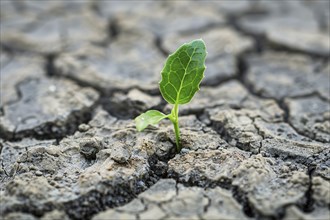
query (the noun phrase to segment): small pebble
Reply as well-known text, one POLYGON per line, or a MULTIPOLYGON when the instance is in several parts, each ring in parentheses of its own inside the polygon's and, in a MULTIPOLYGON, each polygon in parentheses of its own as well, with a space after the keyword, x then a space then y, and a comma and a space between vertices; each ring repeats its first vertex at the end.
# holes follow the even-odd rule
POLYGON ((182 148, 181 151, 182 154, 185 154, 189 152, 190 150, 186 148, 182 148))
POLYGON ((35 175, 38 176, 42 176, 44 174, 42 172, 38 170, 38 171, 35 172, 35 175))
POLYGON ((89 130, 90 128, 90 126, 86 124, 80 124, 78 128, 80 132, 85 132, 89 130))
POLYGON ((61 174, 57 174, 54 178, 55 181, 61 180, 62 179, 62 175, 61 174))
POLYGON ((111 154, 111 159, 112 159, 118 163, 125 163, 129 160, 130 156, 131 156, 129 151, 126 149, 125 148, 122 144, 120 144, 115 147, 117 148, 112 149, 111 154))
POLYGON ((30 168, 28 169, 33 170, 37 170, 37 167, 36 167, 32 165, 28 167, 30 168))

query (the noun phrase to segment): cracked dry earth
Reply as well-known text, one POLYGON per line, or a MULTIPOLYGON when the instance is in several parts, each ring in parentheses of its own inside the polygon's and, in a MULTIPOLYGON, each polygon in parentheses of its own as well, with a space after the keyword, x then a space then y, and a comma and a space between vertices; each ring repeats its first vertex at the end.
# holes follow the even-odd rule
POLYGON ((285 220, 330 219, 330 93, 329 36, 330 24, 329 1, 243 1, 143 1, 139 2, 101 1, 1 1, 1 95, 0 118, 0 205, 1 219, 12 220, 88 219, 97 220, 120 219, 279 219, 285 220), (157 89, 161 69, 167 55, 181 44, 195 38, 203 38, 208 48, 207 68, 201 90, 189 104, 180 108, 183 150, 179 154, 175 154, 175 138, 170 121, 162 121, 159 126, 151 126, 139 134, 135 128, 133 118, 149 109, 158 109, 169 113, 171 107, 164 102, 157 89))

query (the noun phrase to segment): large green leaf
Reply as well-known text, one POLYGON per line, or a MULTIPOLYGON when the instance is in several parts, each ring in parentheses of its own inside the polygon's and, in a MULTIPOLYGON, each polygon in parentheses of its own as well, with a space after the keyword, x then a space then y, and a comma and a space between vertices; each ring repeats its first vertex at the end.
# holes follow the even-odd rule
POLYGON ((154 125, 158 123, 160 121, 168 116, 156 110, 150 110, 142 114, 135 118, 136 126, 137 130, 140 131, 144 130, 148 125, 154 125))
POLYGON ((173 104, 184 104, 190 102, 194 95, 199 89, 199 85, 204 76, 206 53, 207 55, 205 44, 202 39, 198 39, 182 45, 179 49, 169 56, 161 73, 162 79, 160 82, 160 90, 162 95, 167 102, 173 104))

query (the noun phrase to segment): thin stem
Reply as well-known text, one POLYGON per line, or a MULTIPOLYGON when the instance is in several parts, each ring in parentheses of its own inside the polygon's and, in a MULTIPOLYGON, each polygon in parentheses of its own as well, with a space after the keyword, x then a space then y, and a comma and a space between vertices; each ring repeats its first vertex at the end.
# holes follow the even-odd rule
POLYGON ((172 121, 174 126, 175 135, 176 139, 177 152, 179 153, 181 151, 180 140, 180 133, 178 121, 178 110, 179 112, 178 104, 175 104, 174 109, 174 120, 172 121))
POLYGON ((176 139, 177 152, 179 153, 181 149, 180 142, 180 133, 179 129, 178 122, 174 122, 173 125, 174 123, 174 127, 176 139))

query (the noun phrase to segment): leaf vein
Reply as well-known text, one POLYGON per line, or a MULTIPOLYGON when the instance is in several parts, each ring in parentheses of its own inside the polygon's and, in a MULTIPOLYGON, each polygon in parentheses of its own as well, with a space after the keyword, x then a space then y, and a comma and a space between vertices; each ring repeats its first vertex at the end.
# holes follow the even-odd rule
MULTIPOLYGON (((178 103, 179 99, 180 100, 179 96, 180 98, 180 94, 182 89, 182 83, 183 83, 185 78, 187 74, 186 73, 187 68, 191 62, 193 56, 196 51, 197 48, 195 47, 193 52, 191 56, 189 57, 189 61, 186 67, 185 69, 184 67, 185 73, 182 80, 180 84, 179 93, 178 91, 177 97, 175 102, 178 103)), ((186 51, 185 52, 188 54, 186 51)))

